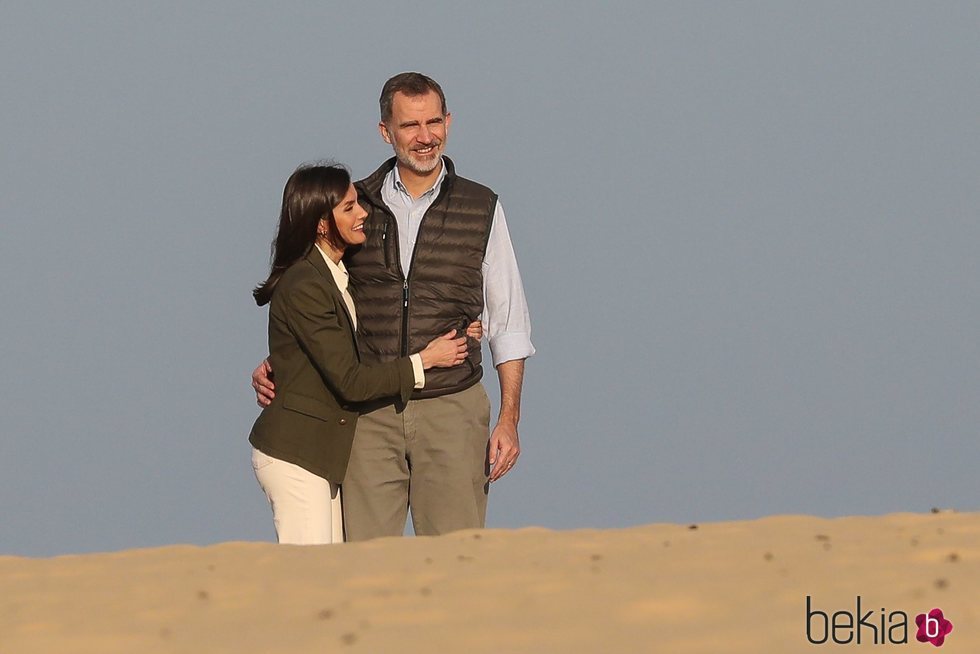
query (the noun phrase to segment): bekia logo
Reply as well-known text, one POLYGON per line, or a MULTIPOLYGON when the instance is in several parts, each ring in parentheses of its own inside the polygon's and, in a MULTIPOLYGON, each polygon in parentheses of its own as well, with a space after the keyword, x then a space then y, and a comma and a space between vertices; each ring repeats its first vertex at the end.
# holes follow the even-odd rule
MULTIPOLYGON (((861 596, 856 596, 855 611, 839 610, 831 614, 813 607, 811 595, 806 597, 806 637, 811 644, 820 645, 830 642, 840 645, 869 643, 874 644, 908 644, 909 621, 906 612, 897 610, 888 612, 882 607, 877 613, 873 608, 863 612, 861 596)), ((917 614, 914 621, 917 628, 915 638, 918 642, 927 643, 940 647, 953 629, 953 625, 944 615, 942 609, 934 608, 930 612, 917 614)))
POLYGON ((938 608, 934 608, 927 614, 920 614, 916 616, 915 621, 918 628, 916 639, 920 642, 928 642, 938 647, 943 645, 946 636, 952 631, 953 627, 952 623, 944 617, 942 610, 938 608))

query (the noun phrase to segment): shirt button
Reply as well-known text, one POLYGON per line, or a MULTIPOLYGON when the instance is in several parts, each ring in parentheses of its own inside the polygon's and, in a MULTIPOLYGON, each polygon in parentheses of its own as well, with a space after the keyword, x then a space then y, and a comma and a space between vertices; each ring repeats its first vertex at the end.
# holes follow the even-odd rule
POLYGON ((340 418, 338 422, 341 425, 346 425, 347 423, 347 419, 345 418, 340 418))

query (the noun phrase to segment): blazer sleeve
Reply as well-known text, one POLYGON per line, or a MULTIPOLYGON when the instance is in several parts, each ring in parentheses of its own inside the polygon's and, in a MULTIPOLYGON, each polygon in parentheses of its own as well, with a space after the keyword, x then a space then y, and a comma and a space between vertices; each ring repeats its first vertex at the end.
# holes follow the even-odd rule
POLYGON ((341 321, 335 299, 322 286, 311 279, 304 279, 284 290, 283 304, 287 325, 327 385, 337 397, 346 402, 360 402, 397 395, 406 403, 416 383, 410 358, 404 357, 375 366, 363 365, 358 358, 350 329, 346 321, 341 321))

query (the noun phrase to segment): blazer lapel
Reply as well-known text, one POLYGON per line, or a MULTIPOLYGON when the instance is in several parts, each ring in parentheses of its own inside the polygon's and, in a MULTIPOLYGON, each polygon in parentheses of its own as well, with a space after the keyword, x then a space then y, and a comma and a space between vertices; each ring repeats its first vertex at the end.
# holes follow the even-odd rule
POLYGON ((306 257, 307 261, 316 268, 323 278, 329 291, 335 298, 337 303, 342 309, 348 323, 348 327, 355 345, 355 349, 359 351, 356 330, 353 319, 348 309, 342 293, 336 284, 331 271, 317 247, 313 245, 306 257))

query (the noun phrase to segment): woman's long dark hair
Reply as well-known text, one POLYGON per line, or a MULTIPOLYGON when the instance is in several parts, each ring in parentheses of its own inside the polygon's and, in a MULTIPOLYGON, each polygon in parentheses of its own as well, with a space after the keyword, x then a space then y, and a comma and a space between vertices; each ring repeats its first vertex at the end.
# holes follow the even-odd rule
POLYGON ((284 188, 282 206, 277 233, 271 248, 271 269, 268 278, 253 290, 253 297, 258 305, 262 306, 270 302, 278 281, 287 269, 307 254, 316 241, 318 224, 321 219, 328 219, 333 230, 333 210, 347 194, 351 183, 350 174, 346 168, 340 165, 309 164, 301 166, 290 176, 284 188))

